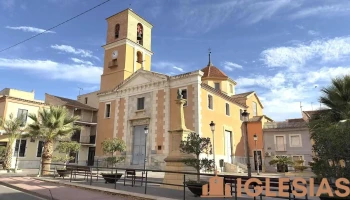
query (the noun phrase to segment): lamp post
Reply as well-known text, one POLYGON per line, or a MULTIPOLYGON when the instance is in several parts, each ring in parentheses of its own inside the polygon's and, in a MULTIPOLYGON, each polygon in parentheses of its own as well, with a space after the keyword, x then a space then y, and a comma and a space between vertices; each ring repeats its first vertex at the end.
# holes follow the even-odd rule
POLYGON ((254 134, 255 148, 255 154, 257 166, 257 175, 259 175, 259 171, 260 163, 259 158, 257 152, 257 142, 258 138, 256 134, 254 134))
POLYGON ((144 155, 145 155, 144 158, 144 174, 146 169, 146 164, 147 158, 146 160, 147 152, 147 139, 148 129, 147 125, 144 129, 145 138, 145 142, 144 155))
POLYGON ((248 177, 251 177, 251 167, 249 153, 248 136, 248 131, 247 126, 249 118, 249 114, 245 109, 244 112, 241 114, 243 118, 244 124, 245 122, 245 130, 246 134, 245 141, 247 162, 248 177))
POLYGON ((210 124, 209 123, 212 132, 213 142, 213 152, 214 166, 214 174, 216 171, 216 167, 215 152, 215 143, 214 134, 215 128, 215 124, 212 120, 210 124))

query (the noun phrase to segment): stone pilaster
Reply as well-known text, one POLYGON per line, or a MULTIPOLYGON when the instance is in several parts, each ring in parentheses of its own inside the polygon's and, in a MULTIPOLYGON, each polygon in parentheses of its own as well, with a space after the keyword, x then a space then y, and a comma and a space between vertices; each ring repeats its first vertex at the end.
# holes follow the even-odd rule
MULTIPOLYGON (((165 171, 189 172, 195 172, 195 169, 184 164, 181 160, 188 158, 194 158, 192 155, 186 154, 180 152, 180 145, 181 141, 185 139, 190 132, 193 132, 186 128, 184 115, 184 111, 183 106, 186 101, 185 99, 182 99, 182 95, 180 93, 176 102, 178 106, 180 114, 180 122, 179 126, 174 130, 169 130, 169 154, 164 160, 166 163, 165 171)), ((184 179, 183 175, 179 174, 171 173, 166 172, 163 179, 163 183, 175 184, 180 186, 162 185, 161 187, 181 190, 184 188, 180 185, 183 185, 184 179)), ((196 177, 192 176, 187 176, 186 179, 193 179, 196 177)))

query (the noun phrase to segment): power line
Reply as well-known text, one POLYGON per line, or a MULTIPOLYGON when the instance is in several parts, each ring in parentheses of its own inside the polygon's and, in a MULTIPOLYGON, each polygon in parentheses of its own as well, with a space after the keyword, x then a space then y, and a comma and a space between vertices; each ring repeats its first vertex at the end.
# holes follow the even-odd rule
POLYGON ((24 40, 15 44, 4 49, 0 50, 0 53, 16 46, 32 39, 38 36, 62 25, 82 15, 108 2, 112 0, 107 0, 103 2, 83 12, 63 22, 44 31, 35 35, 24 40))

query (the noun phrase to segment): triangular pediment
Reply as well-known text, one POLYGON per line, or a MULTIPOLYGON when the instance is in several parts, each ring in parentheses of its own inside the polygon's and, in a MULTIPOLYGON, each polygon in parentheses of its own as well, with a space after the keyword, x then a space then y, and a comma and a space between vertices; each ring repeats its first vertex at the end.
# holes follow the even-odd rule
POLYGON ((149 71, 141 70, 139 70, 136 72, 128 78, 116 88, 116 90, 130 88, 151 83, 159 82, 167 80, 167 76, 165 75, 149 71))

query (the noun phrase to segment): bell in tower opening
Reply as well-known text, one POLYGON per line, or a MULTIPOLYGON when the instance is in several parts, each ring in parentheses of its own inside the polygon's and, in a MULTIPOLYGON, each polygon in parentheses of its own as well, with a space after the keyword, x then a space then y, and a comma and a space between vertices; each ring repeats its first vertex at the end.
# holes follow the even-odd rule
POLYGON ((138 23, 137 28, 137 41, 140 42, 138 43, 142 45, 143 43, 143 28, 142 24, 138 23))

